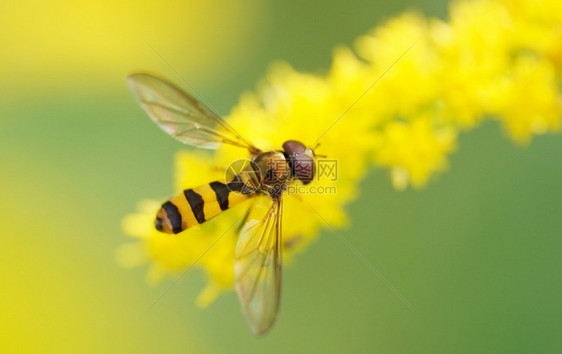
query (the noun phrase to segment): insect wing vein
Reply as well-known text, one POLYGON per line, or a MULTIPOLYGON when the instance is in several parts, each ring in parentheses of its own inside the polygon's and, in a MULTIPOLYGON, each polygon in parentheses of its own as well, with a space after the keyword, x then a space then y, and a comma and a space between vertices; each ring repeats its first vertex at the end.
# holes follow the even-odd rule
POLYGON ((163 130, 182 143, 202 148, 215 149, 224 143, 247 148, 251 151, 258 150, 250 145, 219 117, 195 99, 168 81, 146 73, 138 73, 128 76, 127 82, 137 101, 155 123, 163 130))
POLYGON ((250 220, 242 230, 236 250, 234 268, 236 289, 246 318, 253 332, 258 335, 266 332, 274 323, 279 307, 281 283, 281 220, 282 202, 280 198, 274 201, 266 216, 261 220, 250 220))

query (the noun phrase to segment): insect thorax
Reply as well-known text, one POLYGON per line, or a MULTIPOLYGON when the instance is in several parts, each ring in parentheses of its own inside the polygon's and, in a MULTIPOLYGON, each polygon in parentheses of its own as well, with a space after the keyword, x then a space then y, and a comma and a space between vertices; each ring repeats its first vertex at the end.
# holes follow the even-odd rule
POLYGON ((292 176, 290 167, 284 155, 281 151, 270 151, 272 152, 267 152, 257 155, 253 160, 259 170, 260 180, 261 184, 270 185, 284 182, 290 179, 292 176))

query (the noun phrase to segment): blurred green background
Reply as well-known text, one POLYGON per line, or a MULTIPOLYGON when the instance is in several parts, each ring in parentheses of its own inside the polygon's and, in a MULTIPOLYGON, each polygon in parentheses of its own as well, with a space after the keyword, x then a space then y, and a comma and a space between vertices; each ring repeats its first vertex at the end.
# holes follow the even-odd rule
POLYGON ((561 264, 562 136, 539 136, 528 148, 518 148, 508 141, 495 123, 489 123, 461 137, 459 150, 452 156, 450 171, 435 178, 423 191, 394 192, 386 171, 373 170, 362 184, 362 197, 348 208, 353 225, 341 233, 418 311, 414 313, 334 234, 327 232, 285 272, 282 308, 276 326, 265 338, 255 339, 247 328, 234 293, 227 294, 203 311, 193 303, 204 282, 199 271, 188 274, 148 312, 147 307, 173 280, 152 288, 145 284, 146 268, 122 269, 115 260, 116 249, 127 240, 119 227, 123 216, 133 211, 138 200, 147 197, 161 198, 171 193, 173 154, 183 146, 161 133, 137 106, 124 84, 125 75, 142 68, 181 82, 172 70, 148 47, 147 41, 222 114, 227 114, 243 91, 253 89, 272 62, 284 59, 300 70, 324 73, 330 65, 332 49, 338 44, 353 45, 353 40, 387 17, 413 7, 433 16, 446 17, 446 1, 356 1, 336 2, 291 0, 283 2, 244 0, 236 3, 215 1, 203 2, 42 2, 38 1, 4 2, 0 5, 1 56, 0 113, 1 270, 0 323, 2 351, 83 352, 188 352, 195 353, 248 352, 370 352, 385 353, 562 352, 561 264))

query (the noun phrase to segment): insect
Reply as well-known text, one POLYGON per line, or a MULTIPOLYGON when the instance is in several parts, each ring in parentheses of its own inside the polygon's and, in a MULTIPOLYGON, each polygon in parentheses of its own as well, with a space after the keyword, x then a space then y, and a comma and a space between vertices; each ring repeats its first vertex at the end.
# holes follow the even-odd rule
POLYGON ((183 143, 201 148, 216 149, 225 143, 247 149, 250 155, 250 162, 229 180, 216 181, 185 190, 163 203, 155 218, 155 228, 163 233, 175 234, 207 221, 224 211, 258 195, 270 196, 271 205, 263 218, 246 220, 241 228, 235 252, 234 275, 235 285, 243 312, 253 332, 258 335, 266 333, 273 324, 279 309, 282 271, 282 226, 283 194, 291 182, 309 184, 314 179, 316 155, 312 149, 295 140, 286 141, 280 150, 264 152, 244 139, 225 121, 191 96, 168 81, 149 74, 139 73, 128 77, 127 82, 137 101, 155 123, 168 134, 183 143))

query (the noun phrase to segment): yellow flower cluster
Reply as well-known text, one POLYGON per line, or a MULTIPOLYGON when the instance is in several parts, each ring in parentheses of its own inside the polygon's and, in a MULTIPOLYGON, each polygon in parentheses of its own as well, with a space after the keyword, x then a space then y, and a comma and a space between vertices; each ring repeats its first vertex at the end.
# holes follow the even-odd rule
POLYGON ((447 165, 447 155, 454 150, 457 133, 474 128, 485 119, 498 119, 513 141, 523 144, 528 143, 533 135, 559 131, 561 121, 560 76, 562 65, 562 3, 554 0, 535 1, 529 0, 479 0, 455 2, 451 5, 449 20, 429 19, 417 13, 407 13, 392 20, 357 41, 357 52, 364 61, 360 61, 344 50, 336 53, 335 66, 361 66, 362 87, 366 87, 413 42, 415 46, 377 85, 363 103, 364 108, 372 113, 371 122, 379 135, 373 150, 375 164, 390 168, 393 184, 398 188, 403 188, 410 184, 416 187, 424 186, 433 173, 444 169, 447 165))
MULTIPOLYGON (((559 88, 562 69, 562 2, 555 0, 477 0, 457 2, 451 5, 449 20, 429 19, 418 13, 407 13, 391 20, 357 41, 356 54, 348 48, 337 48, 331 70, 324 76, 296 72, 285 63, 276 64, 255 93, 246 93, 226 120, 244 137, 263 150, 279 149, 284 141, 292 139, 312 145, 321 137, 316 153, 338 161, 337 180, 325 178, 313 182, 300 193, 285 195, 283 234, 285 260, 306 247, 327 223, 336 228, 346 226, 347 216, 343 207, 358 196, 358 184, 370 164, 388 168, 395 188, 423 187, 431 176, 447 167, 447 157, 455 148, 458 133, 474 128, 485 119, 498 120, 513 140, 519 143, 527 143, 533 135, 559 131, 561 123, 561 96, 559 88), (312 193, 312 187, 336 187, 336 193, 312 193)), ((197 267, 205 270, 209 283, 196 302, 203 306, 209 304, 224 290, 233 287, 233 262, 237 224, 246 207, 233 208, 214 220, 175 236, 164 235, 154 230, 153 222, 159 203, 152 201, 141 202, 138 213, 127 216, 123 221, 125 233, 139 240, 120 249, 119 258, 125 266, 135 266, 150 262, 149 281, 158 281, 168 274, 181 271, 195 262, 197 267)), ((215 152, 183 151, 176 156, 176 189, 180 190, 224 178, 224 168, 237 159, 246 157, 243 149, 225 146, 215 152)), ((252 217, 263 215, 270 204, 265 196, 254 201, 252 217)))

